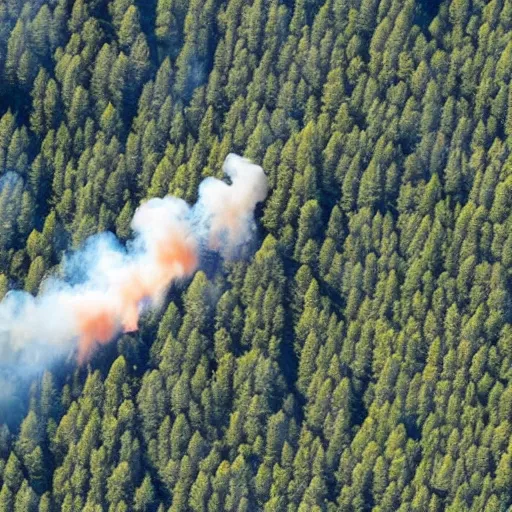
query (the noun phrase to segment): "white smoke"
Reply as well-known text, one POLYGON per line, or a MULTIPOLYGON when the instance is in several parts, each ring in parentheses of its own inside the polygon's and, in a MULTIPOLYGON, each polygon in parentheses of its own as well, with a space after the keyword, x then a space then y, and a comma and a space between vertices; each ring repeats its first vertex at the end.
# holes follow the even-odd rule
POLYGON ((199 200, 191 207, 181 199, 170 197, 148 200, 137 209, 131 223, 135 236, 125 247, 110 233, 100 234, 90 238, 79 251, 65 258, 63 271, 64 279, 48 278, 42 283, 39 295, 35 298, 26 292, 10 291, 0 304, 0 368, 15 368, 28 372, 42 369, 55 360, 77 352, 80 361, 85 360, 98 343, 107 343, 121 333, 136 330, 140 313, 146 308, 158 305, 174 281, 191 275, 199 265, 201 247, 206 245, 226 257, 236 253, 238 248, 249 241, 255 229, 254 210, 257 203, 264 200, 268 191, 267 180, 262 168, 239 156, 229 154, 222 169, 231 180, 230 184, 214 178, 206 178, 199 187, 199 200))

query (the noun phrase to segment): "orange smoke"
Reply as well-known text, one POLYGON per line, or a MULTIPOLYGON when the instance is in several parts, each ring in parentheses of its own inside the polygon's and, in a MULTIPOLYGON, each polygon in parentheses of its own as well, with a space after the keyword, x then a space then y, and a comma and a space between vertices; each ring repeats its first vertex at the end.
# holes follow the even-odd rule
POLYGON ((230 257, 232 250, 249 240, 251 236, 251 231, 254 227, 254 210, 257 203, 264 200, 268 192, 268 182, 262 168, 239 156, 231 154, 226 157, 223 168, 224 172, 231 180, 231 184, 212 178, 205 179, 200 186, 200 203, 204 209, 209 223, 209 244, 211 249, 218 251, 224 256, 230 257))
POLYGON ((158 300, 173 281, 191 274, 197 268, 198 262, 197 248, 191 241, 177 236, 171 239, 164 240, 157 245, 154 263, 151 267, 151 274, 144 276, 143 269, 135 268, 121 286, 119 292, 121 299, 122 323, 123 332, 132 332, 138 330, 139 312, 139 304, 146 299, 158 300))
POLYGON ((231 246, 237 234, 241 230, 243 223, 243 219, 240 218, 239 214, 243 206, 239 201, 233 201, 232 203, 228 202, 223 205, 219 209, 216 216, 212 220, 209 244, 210 249, 217 251, 221 248, 223 242, 223 238, 226 238, 225 242, 227 246, 231 246))
POLYGON ((70 291, 69 296, 56 294, 71 319, 70 326, 61 321, 61 339, 78 339, 78 360, 81 364, 88 359, 97 345, 106 343, 122 332, 132 332, 137 330, 141 311, 148 306, 159 304, 174 281, 191 275, 198 267, 200 242, 208 242, 210 247, 226 257, 231 257, 235 250, 248 241, 254 229, 254 211, 256 204, 266 197, 268 189, 267 180, 262 168, 236 155, 228 155, 223 168, 225 173, 231 180, 230 184, 214 178, 207 178, 200 185, 198 202, 193 207, 180 199, 171 197, 150 199, 137 209, 131 223, 135 236, 124 250, 106 241, 87 253, 84 265, 91 277, 87 283, 70 291))
POLYGON ((113 311, 109 311, 107 307, 103 307, 97 308, 95 304, 88 307, 79 307, 77 311, 78 326, 80 334, 78 353, 78 361, 80 365, 89 358, 96 344, 104 344, 111 340, 117 330, 117 325, 115 315, 113 311))
POLYGON ((54 275, 44 280, 36 297, 24 292, 8 293, 0 303, 0 350, 3 362, 9 361, 30 371, 43 367, 58 358, 66 356, 78 346, 78 361, 82 363, 89 359, 96 346, 107 343, 123 332, 130 332, 138 329, 140 313, 148 309, 162 305, 168 291, 173 282, 191 275, 198 267, 201 248, 208 244, 224 258, 232 258, 241 253, 240 249, 249 242, 256 231, 254 215, 257 204, 265 199, 268 191, 268 181, 262 168, 239 156, 231 154, 226 157, 223 170, 229 180, 222 180, 212 177, 205 178, 199 186, 197 202, 192 206, 177 197, 152 198, 137 208, 130 224, 134 237, 123 247, 111 232, 96 235, 87 240, 83 247, 64 261, 62 270, 67 279, 60 279, 54 275))
POLYGON ((79 335, 78 360, 80 364, 89 358, 97 344, 106 344, 119 332, 132 332, 138 329, 141 302, 147 299, 154 301, 160 300, 173 281, 190 275, 197 268, 198 262, 197 248, 194 240, 185 233, 174 230, 172 233, 158 241, 151 256, 148 260, 131 265, 124 269, 118 281, 108 288, 105 299, 99 298, 77 303, 76 312, 79 335))

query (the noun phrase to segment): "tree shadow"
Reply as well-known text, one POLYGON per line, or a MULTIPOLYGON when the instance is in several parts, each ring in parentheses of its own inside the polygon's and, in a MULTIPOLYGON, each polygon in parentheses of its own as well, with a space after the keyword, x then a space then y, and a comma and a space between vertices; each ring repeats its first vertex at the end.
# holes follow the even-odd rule
POLYGON ((414 18, 414 23, 424 29, 428 28, 433 19, 437 16, 440 7, 442 3, 442 0, 421 0, 416 3, 416 10, 414 18))

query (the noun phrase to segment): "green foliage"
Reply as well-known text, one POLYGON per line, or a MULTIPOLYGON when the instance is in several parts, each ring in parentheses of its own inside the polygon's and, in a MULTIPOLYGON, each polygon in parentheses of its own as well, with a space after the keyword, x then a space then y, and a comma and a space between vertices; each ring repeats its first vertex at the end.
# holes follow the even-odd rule
POLYGON ((257 216, 262 238, 244 260, 218 262, 173 289, 160 310, 142 319, 140 332, 127 335, 75 373, 47 373, 34 381, 24 418, 12 433, 0 425, 0 511, 277 511, 500 511, 512 506, 512 330, 511 301, 512 241, 512 72, 512 5, 509 0, 428 2, 388 0, 195 0, 27 1, 7 0, 0 7, 0 298, 13 286, 36 294, 44 277, 54 272, 65 243, 76 247, 97 231, 113 230, 122 241, 130 239, 132 214, 143 199, 172 193, 193 202, 202 177, 219 174, 225 155, 236 150, 264 166, 272 190, 257 216))

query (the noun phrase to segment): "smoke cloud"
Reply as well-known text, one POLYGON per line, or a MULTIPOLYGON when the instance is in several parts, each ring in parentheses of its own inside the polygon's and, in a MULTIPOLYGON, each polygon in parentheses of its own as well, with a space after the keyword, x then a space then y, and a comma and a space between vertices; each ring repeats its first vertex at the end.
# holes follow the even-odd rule
POLYGON ((57 358, 76 352, 79 363, 86 361, 97 345, 108 343, 121 333, 137 330, 140 313, 160 304, 173 282, 191 276, 199 266, 202 251, 208 248, 228 259, 250 240, 255 230, 254 211, 256 204, 264 200, 268 192, 267 178, 262 168, 239 156, 230 153, 222 167, 231 184, 211 177, 206 179, 200 184, 198 201, 192 206, 175 197, 155 198, 144 203, 136 210, 131 224, 134 234, 133 239, 124 247, 111 232, 90 237, 81 250, 67 257, 63 263, 64 279, 50 278, 43 281, 38 297, 19 291, 10 291, 0 304, 0 374, 3 367, 15 367, 29 373, 31 369, 39 370, 57 358))

